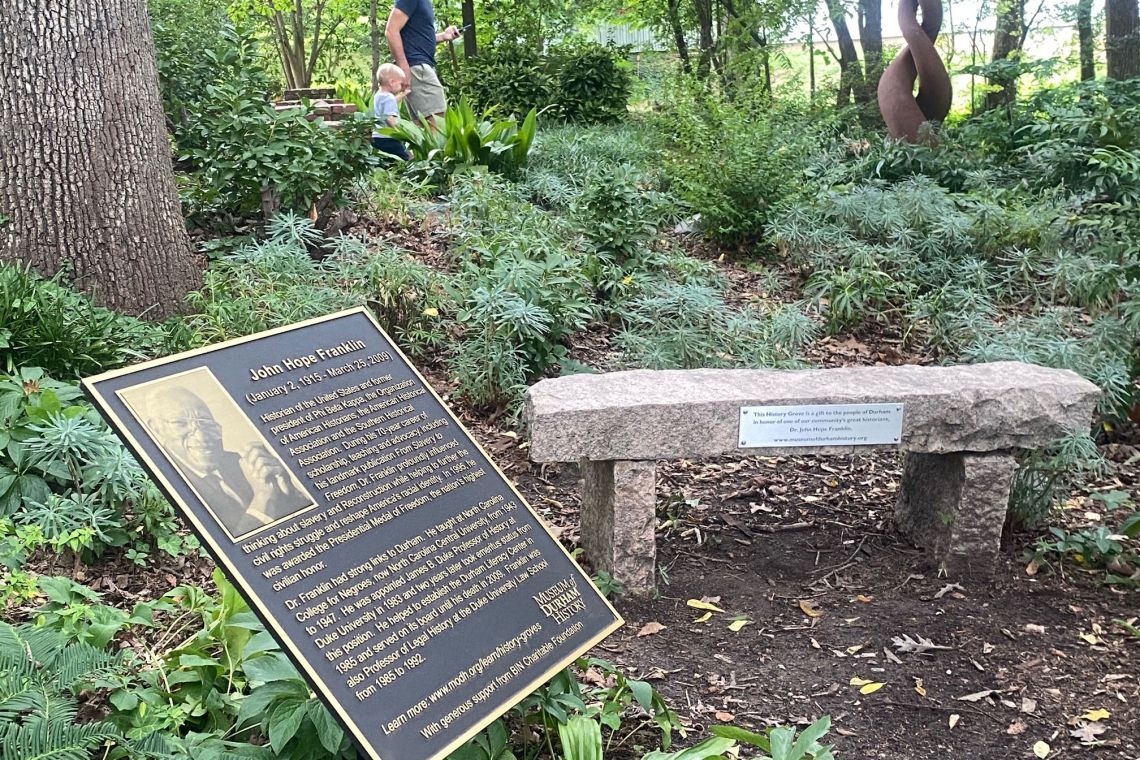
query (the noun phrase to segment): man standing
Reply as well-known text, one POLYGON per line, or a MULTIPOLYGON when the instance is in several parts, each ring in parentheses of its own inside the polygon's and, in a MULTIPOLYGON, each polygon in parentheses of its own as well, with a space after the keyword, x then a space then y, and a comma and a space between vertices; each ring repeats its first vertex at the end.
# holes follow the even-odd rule
POLYGON ((395 62, 404 71, 408 92, 406 98, 409 108, 416 119, 422 123, 428 122, 434 116, 442 115, 447 108, 445 91, 436 73, 435 49, 438 44, 459 38, 460 32, 455 26, 449 26, 443 33, 436 34, 434 11, 431 0, 396 0, 386 25, 386 37, 395 62))

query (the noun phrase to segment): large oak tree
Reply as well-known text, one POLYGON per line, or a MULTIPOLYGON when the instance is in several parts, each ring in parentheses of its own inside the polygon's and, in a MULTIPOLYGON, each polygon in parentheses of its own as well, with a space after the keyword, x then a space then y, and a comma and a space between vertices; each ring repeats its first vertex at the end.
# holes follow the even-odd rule
POLYGON ((0 24, 6 41, 0 50, 0 196, 0 256, 1 261, 27 264, 46 276, 69 268, 75 283, 112 308, 158 318, 177 312, 187 292, 199 286, 202 278, 183 223, 159 93, 158 75, 145 0, 6 0, 0 4, 0 24))

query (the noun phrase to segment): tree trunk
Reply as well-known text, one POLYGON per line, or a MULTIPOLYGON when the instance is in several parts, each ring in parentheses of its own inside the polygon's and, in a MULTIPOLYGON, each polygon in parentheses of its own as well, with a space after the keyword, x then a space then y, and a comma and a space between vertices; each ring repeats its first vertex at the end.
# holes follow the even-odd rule
POLYGON ((882 31, 882 13, 881 0, 859 0, 859 14, 861 42, 863 50, 865 74, 863 90, 856 95, 858 102, 869 103, 875 100, 879 80, 884 69, 882 31))
POLYGON ((712 0, 694 0, 694 6, 698 20, 700 55, 697 68, 697 75, 703 78, 707 77, 710 71, 714 50, 713 23, 713 13, 712 0))
POLYGON ((100 303, 115 309, 160 320, 182 309, 185 293, 201 286, 201 268, 192 251, 181 214, 159 92, 157 68, 145 0, 7 0, 0 4, 0 23, 7 41, 0 49, 0 69, 7 77, 0 95, 0 213, 9 219, 0 225, 0 261, 28 264, 46 277, 70 267, 76 286, 93 293, 100 303))
MULTIPOLYGON (((1020 49, 1025 24, 1024 9, 1024 0, 999 0, 996 9, 996 23, 992 57, 991 61, 996 62, 1008 59, 1020 49)), ((1016 98, 1017 83, 1015 78, 1011 80, 991 80, 991 84, 1000 87, 1000 90, 987 93, 986 110, 1013 103, 1016 98)))
POLYGON ((381 64, 381 49, 380 45, 381 35, 378 13, 378 0, 370 0, 369 14, 371 58, 372 62, 371 75, 371 94, 378 93, 380 86, 378 69, 381 64))
POLYGON ((827 6, 830 18, 835 29, 840 53, 839 65, 841 70, 839 89, 837 95, 837 107, 841 108, 848 105, 852 96, 863 90, 863 78, 856 49, 846 21, 846 11, 840 0, 827 0, 827 6))
POLYGON ((475 21, 474 0, 462 0, 461 12, 462 24, 465 29, 463 36, 464 58, 471 58, 477 56, 477 39, 475 21))
POLYGON ((1106 36, 1107 74, 1110 79, 1125 80, 1140 76, 1140 23, 1137 0, 1106 0, 1106 36))
POLYGON ((667 0, 667 15, 679 58, 684 72, 689 73, 691 69, 689 53, 686 38, 679 11, 680 0, 667 0))
POLYGON ((1095 79, 1094 41, 1092 23, 1092 0, 1078 0, 1076 8, 1076 21, 1078 32, 1078 38, 1080 65, 1080 77, 1082 81, 1086 81, 1095 79))

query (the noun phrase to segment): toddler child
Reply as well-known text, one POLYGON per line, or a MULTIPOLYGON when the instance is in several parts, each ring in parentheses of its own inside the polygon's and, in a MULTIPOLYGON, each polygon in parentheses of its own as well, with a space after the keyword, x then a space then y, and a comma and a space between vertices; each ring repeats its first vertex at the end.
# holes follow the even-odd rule
POLYGON ((375 94, 373 102, 373 115, 377 123, 372 138, 372 146, 376 149, 404 160, 410 160, 411 156, 403 143, 392 137, 381 134, 379 130, 385 127, 393 127, 397 124, 399 111, 398 102, 403 98, 406 84, 404 72, 395 64, 385 63, 379 67, 379 88, 375 94))

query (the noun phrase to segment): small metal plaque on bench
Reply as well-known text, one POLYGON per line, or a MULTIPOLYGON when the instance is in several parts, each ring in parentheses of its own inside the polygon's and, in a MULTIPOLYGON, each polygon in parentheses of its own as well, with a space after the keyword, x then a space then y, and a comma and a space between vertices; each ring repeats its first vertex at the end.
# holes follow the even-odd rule
POLYGON ((739 444, 741 448, 778 448, 840 446, 884 445, 898 444, 901 439, 904 405, 900 403, 877 403, 873 404, 838 404, 741 407, 740 415, 739 444))

